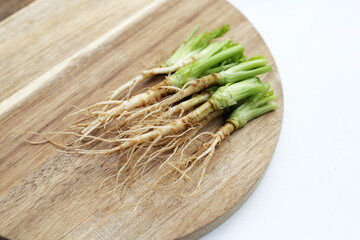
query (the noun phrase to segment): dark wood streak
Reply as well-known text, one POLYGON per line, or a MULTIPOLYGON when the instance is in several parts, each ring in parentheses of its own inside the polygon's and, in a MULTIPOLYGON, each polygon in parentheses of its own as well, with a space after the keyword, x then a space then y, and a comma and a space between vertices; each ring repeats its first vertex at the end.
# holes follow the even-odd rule
POLYGON ((0 21, 1 21, 8 17, 17 11, 25 7, 29 4, 35 0, 0 0, 0 21))

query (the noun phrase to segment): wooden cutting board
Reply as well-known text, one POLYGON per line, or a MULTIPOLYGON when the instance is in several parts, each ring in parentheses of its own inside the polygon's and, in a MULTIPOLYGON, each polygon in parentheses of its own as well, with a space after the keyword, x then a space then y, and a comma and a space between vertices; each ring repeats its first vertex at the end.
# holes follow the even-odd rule
MULTIPOLYGON (((176 1, 157 0, 153 1, 80 0, 74 1, 52 0, 36 0, 0 22, 0 160, 0 236, 12 239, 173 239, 177 238, 194 239, 208 232, 222 222, 241 206, 254 189, 263 175, 270 161, 277 143, 282 121, 283 101, 281 84, 274 60, 262 39, 246 18, 224 0, 176 1), (65 125, 63 119, 69 106, 74 105, 82 107, 104 99, 108 92, 135 76, 143 69, 161 63, 180 45, 184 38, 200 22, 204 29, 211 29, 226 23, 230 24, 231 30, 226 36, 244 44, 248 56, 264 54, 275 70, 261 78, 270 82, 279 98, 277 110, 252 121, 243 129, 235 133, 217 149, 216 159, 222 163, 214 165, 198 196, 181 199, 170 196, 154 195, 151 200, 140 204, 137 208, 119 208, 121 202, 118 197, 99 194, 99 185, 108 176, 114 173, 115 169, 101 167, 102 157, 72 155, 58 151, 49 145, 31 145, 25 142, 23 135, 9 133, 31 131, 39 132, 61 130, 65 125)), ((211 123, 213 131, 222 124, 224 118, 211 123)))

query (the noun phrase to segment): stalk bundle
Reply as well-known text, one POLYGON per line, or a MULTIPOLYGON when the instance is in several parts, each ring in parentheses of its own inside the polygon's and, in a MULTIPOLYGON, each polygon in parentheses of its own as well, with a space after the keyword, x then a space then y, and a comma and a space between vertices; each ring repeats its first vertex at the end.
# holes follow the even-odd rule
POLYGON ((71 126, 69 131, 56 133, 55 135, 72 136, 71 140, 66 143, 60 143, 54 139, 46 139, 52 144, 67 151, 80 154, 111 154, 118 153, 121 157, 116 176, 116 187, 123 187, 135 180, 144 179, 144 173, 149 172, 155 173, 146 182, 151 187, 160 191, 174 189, 178 192, 177 187, 182 185, 183 181, 191 182, 193 187, 199 188, 217 146, 234 131, 245 126, 248 121, 276 108, 276 104, 272 101, 277 98, 270 89, 269 83, 262 83, 257 76, 271 71, 272 67, 268 65, 266 59, 262 56, 247 58, 244 54, 244 46, 229 39, 221 41, 211 41, 222 36, 230 29, 227 24, 217 29, 196 35, 199 26, 189 35, 181 46, 160 66, 149 70, 145 70, 138 76, 116 89, 112 93, 105 101, 99 102, 69 115, 79 115, 85 113, 84 117, 71 126), (136 95, 132 95, 132 90, 134 86, 151 77, 160 74, 168 74, 161 83, 156 84, 146 91, 136 95), (208 124, 231 111, 226 122, 216 133, 202 132, 208 124), (199 144, 195 143, 204 136, 211 136, 199 144), (127 91, 125 98, 119 99, 127 91))

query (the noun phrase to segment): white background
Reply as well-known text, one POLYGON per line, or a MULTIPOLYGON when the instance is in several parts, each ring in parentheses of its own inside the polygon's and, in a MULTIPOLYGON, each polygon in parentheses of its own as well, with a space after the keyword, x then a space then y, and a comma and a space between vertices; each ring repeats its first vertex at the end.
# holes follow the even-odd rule
POLYGON ((229 219, 213 231, 203 237, 203 240, 220 239, 244 239, 248 240, 261 239, 307 239, 360 239, 360 76, 360 1, 342 0, 344 1, 308 0, 302 1, 280 0, 230 0, 230 2, 245 15, 263 37, 274 57, 279 70, 284 92, 284 116, 282 130, 277 148, 266 174, 258 187, 245 204, 229 219))

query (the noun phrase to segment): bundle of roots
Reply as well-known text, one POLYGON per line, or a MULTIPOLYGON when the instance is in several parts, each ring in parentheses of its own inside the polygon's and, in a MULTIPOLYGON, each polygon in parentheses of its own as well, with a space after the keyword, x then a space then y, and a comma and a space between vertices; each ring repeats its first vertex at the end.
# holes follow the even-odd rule
POLYGON ((115 190, 120 189, 124 190, 136 182, 162 193, 184 195, 193 194, 200 186, 206 173, 207 166, 213 158, 216 146, 234 131, 242 127, 250 120, 276 108, 276 104, 272 101, 276 99, 268 83, 262 83, 256 76, 273 70, 264 57, 260 56, 249 58, 243 55, 244 49, 242 45, 229 40, 211 42, 212 39, 222 36, 229 30, 228 24, 212 31, 195 35, 198 26, 173 55, 162 65, 153 69, 142 71, 140 75, 131 80, 114 91, 105 100, 66 115, 74 121, 65 131, 41 134, 46 140, 32 143, 41 143, 48 142, 63 150, 78 154, 117 154, 116 173, 104 181, 115 181, 115 190), (164 80, 140 94, 132 95, 132 90, 137 84, 158 74, 166 74, 164 80), (204 130, 212 121, 228 113, 232 112, 224 125, 215 133, 204 130))

